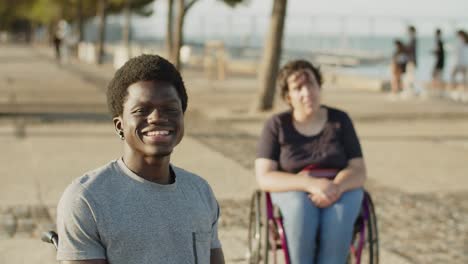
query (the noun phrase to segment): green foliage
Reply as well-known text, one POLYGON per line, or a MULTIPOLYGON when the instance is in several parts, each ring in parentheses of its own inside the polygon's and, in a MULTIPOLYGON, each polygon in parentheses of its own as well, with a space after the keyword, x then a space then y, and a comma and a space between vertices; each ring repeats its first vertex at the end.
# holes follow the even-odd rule
POLYGON ((37 22, 46 24, 59 19, 61 15, 61 4, 59 0, 35 0, 28 11, 27 17, 31 20, 37 22))
POLYGON ((120 13, 124 9, 126 1, 130 1, 131 5, 130 7, 133 13, 135 13, 141 16, 149 16, 153 14, 151 3, 152 3, 156 0, 111 0, 109 4, 108 11, 111 13, 120 13))
MULTIPOLYGON (((68 22, 77 19, 79 6, 81 3, 81 14, 84 19, 96 16, 98 0, 0 0, 0 29, 5 28, 13 21, 20 19, 26 19, 36 23, 49 24, 57 21, 60 19, 66 19, 68 22)), ((132 12, 144 16, 150 16, 152 13, 152 7, 149 5, 155 0, 130 0, 132 12)), ((110 13, 120 13, 124 9, 126 0, 108 0, 108 6, 107 11, 110 13)))
POLYGON ((244 0, 219 0, 222 1, 227 4, 227 5, 231 7, 235 7, 238 3, 239 4, 243 2, 247 2, 244 0))
POLYGON ((13 21, 20 19, 27 19, 27 15, 33 1, 31 0, 4 0, 0 2, 0 30, 4 30, 8 28, 13 21))

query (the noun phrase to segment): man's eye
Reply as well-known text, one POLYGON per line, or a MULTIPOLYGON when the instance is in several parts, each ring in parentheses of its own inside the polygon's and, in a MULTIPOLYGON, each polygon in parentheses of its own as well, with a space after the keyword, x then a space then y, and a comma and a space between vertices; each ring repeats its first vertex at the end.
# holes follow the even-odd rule
POLYGON ((141 114, 146 113, 146 110, 143 108, 138 108, 140 109, 136 109, 134 112, 134 113, 141 114))
POLYGON ((178 113, 179 111, 179 109, 175 107, 169 107, 165 108, 162 108, 161 111, 167 113, 178 113))

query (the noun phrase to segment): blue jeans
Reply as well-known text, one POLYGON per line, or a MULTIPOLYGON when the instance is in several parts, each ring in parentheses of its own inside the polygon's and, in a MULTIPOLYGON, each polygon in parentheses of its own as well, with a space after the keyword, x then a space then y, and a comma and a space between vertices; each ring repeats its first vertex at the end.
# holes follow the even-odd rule
POLYGON ((283 192, 271 193, 272 202, 280 208, 283 217, 283 221, 286 234, 291 264, 312 264, 315 259, 317 264, 345 264, 351 242, 354 223, 359 213, 363 197, 363 189, 355 189, 345 193, 334 204, 327 208, 317 208, 308 197, 308 194, 304 192, 283 192), (320 232, 320 241, 317 249, 317 232, 320 232))

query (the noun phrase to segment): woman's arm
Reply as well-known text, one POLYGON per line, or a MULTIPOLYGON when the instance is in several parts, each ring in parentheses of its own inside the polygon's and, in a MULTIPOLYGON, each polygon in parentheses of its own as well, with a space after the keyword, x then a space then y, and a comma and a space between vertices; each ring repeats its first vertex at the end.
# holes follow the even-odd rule
POLYGON ((348 161, 348 166, 339 172, 333 181, 338 187, 340 195, 345 192, 354 189, 362 187, 367 177, 366 167, 363 158, 354 158, 348 161))
POLYGON ((308 196, 316 206, 320 208, 325 208, 333 204, 340 198, 343 193, 356 188, 362 187, 366 179, 366 171, 364 161, 362 158, 354 158, 349 161, 347 167, 339 172, 333 181, 327 187, 322 189, 324 195, 316 195, 312 194, 308 196))
POLYGON ((328 206, 337 200, 340 194, 337 185, 331 180, 323 178, 315 178, 309 175, 308 172, 302 172, 297 174, 293 174, 279 171, 277 171, 277 162, 264 158, 260 158, 255 161, 256 176, 257 181, 263 191, 275 192, 294 191, 303 191, 309 193, 309 196, 314 203, 319 207, 323 208, 328 206))
POLYGON ((261 190, 266 191, 273 192, 296 191, 306 191, 306 186, 310 185, 309 181, 309 177, 305 174, 295 174, 284 172, 278 171, 278 163, 272 160, 264 158, 259 158, 255 160, 255 172, 257 181, 261 190))

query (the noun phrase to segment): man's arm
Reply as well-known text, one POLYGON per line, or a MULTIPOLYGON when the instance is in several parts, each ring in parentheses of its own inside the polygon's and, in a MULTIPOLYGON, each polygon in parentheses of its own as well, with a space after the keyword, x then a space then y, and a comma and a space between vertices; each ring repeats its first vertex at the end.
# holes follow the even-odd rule
POLYGON ((101 242, 96 220, 98 213, 97 209, 92 210, 92 200, 87 196, 83 187, 78 184, 71 184, 65 191, 60 200, 57 207, 57 231, 59 238, 59 242, 57 250, 57 260, 62 261, 61 263, 83 263, 100 264, 107 263, 106 258, 106 250, 101 242))
MULTIPOLYGON (((223 253, 222 248, 213 248, 215 249, 211 249, 210 260, 210 264, 225 264, 224 256, 223 253)), ((95 263, 98 264, 102 264, 100 263, 95 263)))
POLYGON ((64 264, 108 264, 108 262, 106 260, 102 259, 97 259, 93 260, 89 260, 73 261, 62 261, 59 263, 64 264))

